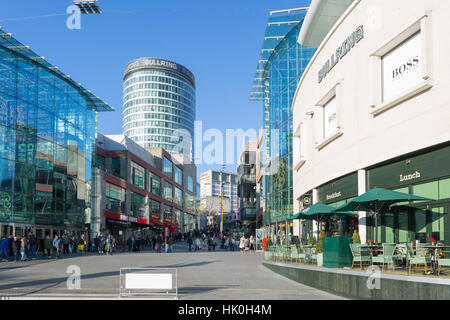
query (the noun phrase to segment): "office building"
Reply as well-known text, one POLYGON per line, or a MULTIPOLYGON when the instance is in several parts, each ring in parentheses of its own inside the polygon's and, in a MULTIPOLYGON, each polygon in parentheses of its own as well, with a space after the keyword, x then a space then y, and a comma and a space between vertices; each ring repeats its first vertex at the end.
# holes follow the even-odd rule
POLYGON ((123 82, 123 133, 144 148, 160 147, 171 153, 181 153, 192 156, 193 152, 195 109, 195 77, 188 69, 181 65, 167 60, 155 58, 140 58, 129 63, 125 69, 123 82))

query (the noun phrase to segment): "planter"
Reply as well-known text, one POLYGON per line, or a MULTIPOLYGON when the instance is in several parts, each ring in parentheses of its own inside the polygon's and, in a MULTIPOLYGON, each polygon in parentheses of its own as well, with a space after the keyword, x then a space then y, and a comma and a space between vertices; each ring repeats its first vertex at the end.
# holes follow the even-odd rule
POLYGON ((317 260, 317 266, 323 266, 323 253, 318 253, 316 254, 317 260))

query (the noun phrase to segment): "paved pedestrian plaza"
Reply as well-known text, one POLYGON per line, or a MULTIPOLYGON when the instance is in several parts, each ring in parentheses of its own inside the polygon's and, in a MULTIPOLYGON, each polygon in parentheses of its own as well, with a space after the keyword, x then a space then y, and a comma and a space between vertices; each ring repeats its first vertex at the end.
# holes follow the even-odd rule
POLYGON ((185 243, 175 243, 173 253, 157 253, 149 251, 137 252, 119 252, 111 256, 89 253, 81 255, 68 255, 58 259, 52 259, 42 258, 38 260, 19 262, 6 262, 0 263, 0 297, 11 299, 110 299, 118 298, 119 292, 120 268, 178 268, 178 277, 179 299, 196 300, 212 299, 225 300, 264 300, 341 299, 343 298, 308 287, 274 273, 262 265, 262 253, 251 253, 243 255, 239 252, 218 251, 214 252, 203 251, 195 252, 188 252, 185 243), (69 266, 79 266, 81 273, 81 282, 80 289, 69 289, 67 285, 68 273, 66 273, 69 266))

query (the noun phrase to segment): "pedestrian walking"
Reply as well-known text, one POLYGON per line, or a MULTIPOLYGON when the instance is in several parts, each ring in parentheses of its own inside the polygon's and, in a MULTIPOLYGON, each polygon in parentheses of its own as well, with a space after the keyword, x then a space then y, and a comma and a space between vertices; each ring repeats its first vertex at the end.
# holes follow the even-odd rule
POLYGON ((246 238, 245 236, 244 245, 244 249, 245 253, 249 253, 248 252, 250 248, 250 240, 248 236, 246 238))
POLYGON ((20 241, 20 247, 21 261, 26 261, 28 260, 27 253, 27 249, 28 245, 26 240, 23 236, 20 241))
POLYGON ((249 250, 253 252, 255 252, 256 244, 256 239, 252 236, 254 235, 251 235, 249 240, 250 244, 250 246, 249 250))
POLYGON ((69 252, 70 239, 69 238, 66 234, 63 234, 63 240, 62 238, 63 248, 63 254, 68 254, 69 252))
POLYGON ((18 236, 14 236, 13 239, 12 245, 12 249, 15 261, 19 261, 19 257, 20 251, 21 241, 16 237, 18 236))
POLYGON ((36 245, 37 243, 36 238, 32 232, 30 230, 28 238, 28 242, 29 256, 30 256, 32 260, 36 260, 38 257, 36 251, 36 245))
POLYGON ((231 235, 230 240, 230 251, 233 251, 234 253, 235 249, 235 240, 231 235))
POLYGON ((166 253, 170 253, 173 252, 173 246, 172 248, 173 242, 172 237, 170 237, 167 239, 166 248, 166 253))
POLYGON ((53 241, 53 247, 56 252, 56 258, 59 258, 60 252, 61 243, 61 239, 59 238, 57 234, 55 234, 53 241))
POLYGON ((7 262, 8 260, 8 238, 7 240, 6 236, 2 236, 2 239, 0 244, 0 248, 2 256, 2 262, 7 262))
POLYGON ((191 236, 189 233, 187 240, 188 248, 190 253, 192 251, 192 247, 193 241, 191 236))
POLYGON ((49 234, 47 234, 44 240, 44 254, 46 254, 48 258, 51 258, 52 256, 52 248, 53 244, 52 243, 52 239, 51 239, 49 234))
POLYGON ((240 239, 239 246, 241 254, 245 253, 244 252, 245 246, 245 237, 243 234, 242 237, 240 239))

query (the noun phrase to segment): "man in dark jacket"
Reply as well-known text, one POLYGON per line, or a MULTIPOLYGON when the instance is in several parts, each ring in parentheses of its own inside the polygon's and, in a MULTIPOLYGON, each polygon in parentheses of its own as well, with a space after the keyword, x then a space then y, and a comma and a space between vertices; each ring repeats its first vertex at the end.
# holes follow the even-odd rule
POLYGON ((20 249, 21 243, 19 239, 15 236, 14 236, 12 244, 12 249, 15 261, 19 261, 20 249))
POLYGON ((31 260, 35 260, 38 258, 36 252, 36 238, 32 232, 30 230, 28 238, 29 256, 33 259, 31 260))

